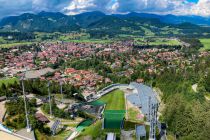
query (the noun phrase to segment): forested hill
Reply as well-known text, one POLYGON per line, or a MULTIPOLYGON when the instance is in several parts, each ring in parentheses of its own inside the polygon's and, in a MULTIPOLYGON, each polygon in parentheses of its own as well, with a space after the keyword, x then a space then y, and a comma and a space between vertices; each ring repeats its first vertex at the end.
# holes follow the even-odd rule
POLYGON ((47 12, 41 12, 37 14, 25 13, 19 16, 12 16, 4 18, 0 21, 0 31, 9 31, 32 32, 36 31, 43 32, 68 32, 85 30, 99 37, 103 35, 107 35, 112 36, 118 34, 123 34, 148 35, 171 35, 169 36, 178 35, 191 35, 196 36, 205 34, 207 36, 210 32, 210 27, 206 26, 199 26, 194 24, 203 24, 210 25, 210 20, 202 17, 182 17, 170 15, 165 16, 161 16, 152 14, 135 13, 131 13, 124 15, 107 15, 103 13, 98 11, 94 11, 80 14, 72 16, 68 16, 58 12, 57 13, 47 12))

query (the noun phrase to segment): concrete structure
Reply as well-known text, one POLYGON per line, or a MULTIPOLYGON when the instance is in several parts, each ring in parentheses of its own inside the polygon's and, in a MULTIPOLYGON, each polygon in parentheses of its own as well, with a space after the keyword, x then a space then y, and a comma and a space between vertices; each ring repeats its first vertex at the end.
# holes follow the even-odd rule
POLYGON ((11 130, 5 127, 4 125, 0 124, 0 139, 3 140, 35 140, 34 132, 32 130, 29 134, 26 129, 23 129, 15 133, 11 130))
POLYGON ((108 133, 107 136, 106 140, 116 140, 116 135, 113 133, 108 133))
POLYGON ((0 138, 3 140, 24 140, 24 139, 15 135, 5 132, 0 130, 0 138))
POLYGON ((46 68, 42 69, 33 71, 27 71, 25 75, 26 78, 29 79, 33 79, 38 78, 48 73, 49 72, 54 72, 54 70, 50 68, 46 68))
POLYGON ((128 85, 134 89, 133 92, 133 94, 127 96, 127 98, 131 103, 140 108, 143 114, 147 117, 147 118, 149 122, 150 116, 150 110, 149 99, 151 99, 151 104, 158 104, 158 100, 157 99, 156 94, 151 87, 147 86, 143 84, 140 84, 133 82, 128 85))
POLYGON ((144 125, 140 125, 136 126, 136 139, 139 140, 142 138, 146 139, 146 130, 144 125))
POLYGON ((119 89, 120 89, 124 90, 122 89, 133 88, 131 87, 127 84, 113 84, 111 85, 110 85, 97 92, 97 94, 91 97, 90 100, 87 101, 90 102, 97 100, 103 96, 109 93, 114 90, 119 89))

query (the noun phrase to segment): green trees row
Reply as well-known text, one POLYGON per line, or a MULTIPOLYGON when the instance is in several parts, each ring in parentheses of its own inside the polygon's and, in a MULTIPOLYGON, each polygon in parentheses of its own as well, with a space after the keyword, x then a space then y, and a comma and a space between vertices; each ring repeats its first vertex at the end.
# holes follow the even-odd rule
MULTIPOLYGON (((25 91, 28 93, 32 93, 40 96, 44 96, 48 95, 47 81, 42 81, 38 79, 33 79, 35 80, 26 80, 24 81, 25 91)), ((22 88, 21 84, 15 81, 14 83, 5 85, 4 82, 0 87, 0 96, 12 97, 16 94, 17 95, 22 95, 22 88)), ((63 90, 63 94, 67 97, 69 98, 73 97, 73 94, 76 93, 81 93, 81 90, 71 85, 67 84, 63 84, 62 86, 63 90)), ((50 86, 50 89, 51 93, 60 93, 60 84, 56 82, 52 82, 50 86)))
MULTIPOLYGON (((59 109, 56 104, 54 100, 52 102, 52 112, 53 116, 60 118, 69 119, 71 119, 71 113, 67 112, 62 109, 59 109)), ((42 108, 46 113, 50 114, 50 108, 49 104, 44 104, 42 107, 42 108)))
MULTIPOLYGON (((26 125, 26 121, 24 107, 24 102, 22 97, 20 97, 16 100, 12 100, 6 103, 7 115, 8 115, 6 119, 5 124, 9 127, 16 129, 24 128, 26 125)), ((36 111, 36 99, 30 99, 32 100, 27 100, 27 105, 29 116, 30 123, 33 129, 35 127, 38 123, 35 118, 34 115, 36 111)))
POLYGON ((162 98, 165 104, 165 109, 163 112, 163 120, 167 123, 169 132, 173 133, 173 134, 177 139, 186 140, 196 139, 197 140, 206 140, 210 139, 210 135, 208 131, 210 126, 210 103, 205 100, 205 95, 209 93, 210 77, 209 64, 208 58, 202 58, 198 60, 192 68, 186 68, 186 70, 182 69, 181 68, 175 71, 171 69, 165 71, 156 77, 155 81, 156 83, 156 87, 160 88, 163 93, 162 98), (192 90, 192 85, 198 82, 198 87, 196 92, 192 90))
POLYGON ((194 140, 192 139, 201 140, 209 140, 210 138, 209 130, 210 128, 210 108, 209 103, 205 103, 201 104, 200 102, 195 100, 190 102, 185 99, 185 97, 179 94, 175 94, 175 95, 169 97, 166 103, 164 114, 164 118, 168 125, 168 130, 174 134, 178 139, 189 140, 194 140))

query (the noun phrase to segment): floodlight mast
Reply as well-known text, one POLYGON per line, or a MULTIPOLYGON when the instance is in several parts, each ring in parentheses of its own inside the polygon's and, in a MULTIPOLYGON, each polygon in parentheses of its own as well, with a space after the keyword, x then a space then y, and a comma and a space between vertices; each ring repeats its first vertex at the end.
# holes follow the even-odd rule
POLYGON ((62 96, 62 99, 61 103, 63 104, 64 99, 63 92, 63 86, 62 88, 63 83, 64 82, 60 81, 60 92, 62 96))
POLYGON ((52 118, 52 112, 51 99, 50 86, 50 82, 49 80, 47 87, 48 85, 48 93, 49 99, 50 113, 50 118, 52 118))
POLYGON ((27 125, 26 129, 27 127, 27 132, 31 132, 31 129, 29 121, 27 108, 26 97, 25 93, 24 80, 25 74, 24 74, 21 79, 22 83, 23 97, 24 101, 25 113, 26 121, 27 125))

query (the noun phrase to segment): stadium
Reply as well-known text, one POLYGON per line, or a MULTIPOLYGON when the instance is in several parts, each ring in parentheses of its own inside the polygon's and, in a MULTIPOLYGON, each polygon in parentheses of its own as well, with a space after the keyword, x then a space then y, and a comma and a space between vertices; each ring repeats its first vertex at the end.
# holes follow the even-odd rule
MULTIPOLYGON (((145 121, 149 122, 150 126, 150 137, 153 138, 154 136, 157 115, 158 103, 157 96, 156 94, 151 87, 141 84, 134 82, 133 82, 128 85, 124 84, 114 84, 107 87, 98 92, 97 96, 93 99, 96 102, 104 103, 104 110, 101 112, 103 117, 102 129, 109 130, 124 130, 125 128, 124 129, 125 124, 124 124, 129 115, 128 103, 133 105, 132 106, 131 108, 135 108, 139 111, 134 115, 134 117, 132 121, 141 119, 142 123, 143 124, 144 124, 144 120, 145 121), (141 118, 138 117, 141 116, 141 118)), ((135 129, 138 137, 142 136, 146 136, 145 132, 145 127, 146 126, 142 125, 137 125, 135 129), (140 133, 143 132, 145 133, 140 133)))

